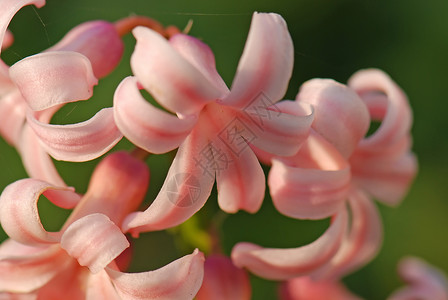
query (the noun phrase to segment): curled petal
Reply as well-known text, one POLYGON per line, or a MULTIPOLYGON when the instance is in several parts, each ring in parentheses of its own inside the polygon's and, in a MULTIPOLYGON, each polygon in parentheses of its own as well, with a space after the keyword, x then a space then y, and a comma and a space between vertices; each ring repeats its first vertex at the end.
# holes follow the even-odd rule
POLYGON ((194 37, 184 34, 177 34, 170 38, 169 42, 173 48, 189 62, 207 78, 224 94, 228 94, 228 88, 216 70, 215 57, 209 46, 194 37))
POLYGON ((285 215, 295 218, 304 219, 319 219, 327 217, 334 214, 342 208, 348 195, 351 177, 350 172, 350 168, 347 162, 334 147, 316 133, 312 133, 299 151, 295 156, 281 159, 277 158, 272 161, 272 167, 269 174, 268 183, 273 202, 278 211, 285 215))
POLYGON ((178 147, 185 139, 196 123, 197 117, 191 116, 182 119, 161 110, 148 103, 140 94, 138 88, 136 78, 132 77, 125 78, 116 90, 114 97, 114 115, 116 124, 125 137, 136 145, 152 153, 165 153, 178 147))
POLYGON ((254 244, 248 243, 239 243, 233 248, 231 256, 235 265, 239 267, 244 267, 253 273, 261 277, 272 280, 284 280, 309 274, 328 262, 338 250, 342 241, 347 225, 347 214, 346 210, 342 210, 336 216, 333 222, 324 234, 312 243, 298 248, 282 249, 264 248, 254 244))
MULTIPOLYGON (((9 240, 8 241, 8 247, 13 247, 16 252, 9 255, 4 255, 0 256, 0 291, 27 293, 41 287, 47 283, 66 267, 71 261, 70 257, 56 245, 45 247, 28 247, 24 249, 25 245, 9 240), (28 248, 35 248, 33 251, 28 248)), ((0 251, 3 246, 1 244, 0 251)))
POLYGON ((93 92, 93 86, 97 84, 97 80, 94 76, 90 62, 86 57, 81 54, 74 52, 57 51, 37 54, 23 59, 15 64, 8 70, 12 81, 17 85, 27 103, 33 110, 38 111, 46 109, 56 105, 90 98, 93 92))
POLYGON ((370 149, 371 151, 384 149, 398 141, 408 134, 412 123, 412 112, 406 96, 399 86, 387 75, 382 71, 374 69, 370 69, 357 72, 349 79, 348 85, 357 92, 366 103, 372 116, 383 122, 375 133, 361 141, 360 147, 370 149))
POLYGON ((242 108, 259 101, 261 97, 269 99, 272 105, 281 99, 286 92, 293 68, 294 53, 292 40, 290 36, 284 19, 279 15, 272 13, 254 13, 250 29, 244 50, 238 65, 237 72, 233 82, 230 95, 222 100, 224 104, 237 107, 242 108))
POLYGON ((314 278, 336 280, 370 262, 378 252, 381 246, 383 237, 381 220, 378 210, 372 201, 360 190, 352 190, 349 198, 349 202, 352 218, 351 223, 351 227, 338 252, 332 259, 326 267, 312 275, 314 278))
POLYGON ((255 137, 252 141, 249 136, 245 138, 254 146, 264 151, 280 156, 290 156, 296 154, 302 144, 308 136, 313 118, 313 108, 309 105, 305 103, 298 103, 291 101, 283 101, 274 105, 268 106, 261 104, 244 109, 244 113, 240 115, 255 137))
POLYGON ((56 186, 67 186, 59 174, 51 158, 41 145, 39 139, 31 128, 27 122, 23 127, 18 147, 19 149, 23 164, 28 174, 32 178, 42 180, 50 183, 56 186))
POLYGON ((97 273, 103 269, 130 245, 123 233, 120 230, 107 216, 98 213, 85 216, 75 221, 66 229, 61 238, 61 247, 67 251, 69 255, 77 259, 80 265, 88 267, 92 273, 97 273))
POLYGON ((30 126, 39 138, 47 152, 56 159, 77 162, 90 160, 98 157, 110 150, 122 137, 122 136, 115 124, 113 116, 113 108, 104 108, 89 120, 80 123, 68 125, 53 125, 40 122, 36 119, 37 113, 28 113, 27 119, 30 126))
POLYGON ((416 157, 413 153, 407 152, 401 154, 397 156, 392 153, 387 154, 383 153, 370 153, 362 151, 355 151, 354 156, 350 159, 354 180, 362 188, 379 200, 389 205, 398 205, 404 198, 410 187, 412 182, 417 174, 418 164, 416 157))
POLYGON ((111 300, 121 300, 106 271, 107 270, 102 270, 96 274, 91 274, 88 278, 86 290, 86 300, 106 299, 111 300))
POLYGON ((132 235, 137 236, 140 232, 147 231, 161 230, 178 225, 187 220, 202 208, 209 196, 215 179, 215 175, 214 170, 209 170, 206 168, 201 168, 200 161, 201 158, 196 156, 199 152, 209 146, 206 142, 204 135, 200 132, 194 130, 180 146, 175 158, 169 170, 164 183, 159 193, 156 198, 149 207, 143 212, 136 212, 129 215, 124 221, 122 227, 124 232, 131 232, 132 235))
POLYGON ((448 299, 448 280, 445 274, 440 270, 430 265, 421 259, 414 257, 406 257, 400 261, 398 269, 400 275, 407 283, 409 285, 393 293, 387 300, 408 300, 413 299, 436 300, 444 300, 448 299))
POLYGON ((83 23, 75 27, 66 34, 62 40, 46 51, 73 51, 82 54, 88 58, 91 63, 94 75, 98 78, 106 77, 118 64, 122 56, 124 45, 116 29, 114 24, 106 21, 97 20, 83 23))
POLYGON ((366 106, 358 95, 346 86, 329 79, 312 79, 303 84, 297 97, 297 101, 311 103, 314 107, 314 120, 312 126, 317 132, 336 147, 346 159, 350 156, 366 133, 370 124, 370 120, 369 113, 366 106))
POLYGON ((151 93, 158 102, 170 111, 183 115, 193 114, 199 111, 207 103, 217 98, 221 95, 221 91, 215 87, 206 77, 172 47, 161 35, 147 28, 142 27, 138 27, 133 30, 134 35, 137 40, 135 50, 131 58, 131 66, 134 73, 144 88, 151 93))
POLYGON ((251 300, 251 287, 248 274, 245 270, 236 267, 232 262, 230 258, 219 255, 213 255, 206 258, 204 268, 204 279, 201 287, 196 297, 197 300, 207 300, 211 299, 218 300, 225 300, 229 299, 236 300, 251 300))
POLYGON ((0 46, 3 45, 7 28, 11 20, 16 13, 24 6, 33 4, 39 8, 45 5, 45 0, 5 0, 0 3, 0 46))
POLYGON ((37 206, 37 201, 42 194, 48 198, 51 202, 61 207, 73 207, 73 204, 79 202, 79 195, 75 194, 71 188, 54 187, 48 183, 42 181, 31 179, 22 179, 11 184, 5 188, 0 197, 0 221, 3 228, 10 238, 25 244, 48 243, 54 243, 59 241, 60 232, 47 232, 41 224, 37 206))
POLYGON ((216 175, 218 194, 218 202, 221 209, 228 213, 235 213, 241 209, 245 210, 251 213, 257 212, 261 206, 264 198, 265 190, 265 176, 256 156, 249 147, 237 154, 227 149, 225 145, 222 145, 220 155, 215 155, 215 159, 220 168, 216 170, 216 175))
MULTIPOLYGON (((0 133, 3 138, 9 143, 14 146, 17 146, 19 142, 21 131, 26 119, 26 115, 27 105, 23 98, 19 90, 15 90, 11 92, 3 96, 2 97, 0 93, 0 133)), ((2 84, 0 81, 0 85, 2 84)))
POLYGON ((196 249, 192 254, 183 257, 157 270, 143 273, 124 273, 108 268, 106 269, 118 292, 122 300, 153 299, 161 300, 164 299, 193 299, 200 287, 203 279, 204 271, 204 255, 196 249))

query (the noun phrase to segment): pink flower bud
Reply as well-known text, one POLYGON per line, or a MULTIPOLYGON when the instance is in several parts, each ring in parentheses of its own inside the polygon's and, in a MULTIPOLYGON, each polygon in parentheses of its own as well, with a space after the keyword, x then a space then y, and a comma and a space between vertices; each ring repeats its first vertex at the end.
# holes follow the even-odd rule
POLYGON ((111 72, 118 64, 122 55, 124 46, 114 24, 106 21, 97 20, 83 23, 77 26, 68 32, 61 41, 46 51, 73 51, 78 52, 86 56, 91 62, 94 73, 97 78, 102 78, 111 72))
POLYGON ((230 258, 219 255, 213 255, 206 258, 203 283, 196 297, 197 300, 204 300, 208 299, 221 300, 229 299, 236 300, 243 300, 251 298, 251 288, 248 275, 244 270, 237 267, 233 264, 230 258))

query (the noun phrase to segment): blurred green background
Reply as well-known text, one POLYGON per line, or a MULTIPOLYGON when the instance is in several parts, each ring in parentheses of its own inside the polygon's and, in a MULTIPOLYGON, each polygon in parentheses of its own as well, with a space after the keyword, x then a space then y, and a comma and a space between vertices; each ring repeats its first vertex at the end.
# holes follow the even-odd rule
MULTIPOLYGON (((407 93, 414 111, 414 150, 418 155, 420 167, 419 174, 408 196, 397 209, 379 205, 384 223, 384 244, 379 254, 368 266, 344 279, 351 290, 367 299, 385 299, 390 292, 402 284, 396 273, 396 263, 404 255, 416 255, 448 272, 448 244, 446 231, 448 227, 448 194, 447 165, 448 139, 446 135, 448 124, 446 113, 448 108, 446 92, 448 85, 448 0, 415 1, 399 0, 299 0, 217 1, 83 0, 71 1, 47 0, 47 5, 41 9, 26 7, 15 16, 10 27, 15 36, 15 45, 2 53, 2 58, 9 64, 29 55, 34 54, 56 43, 68 30, 81 22, 96 19, 116 20, 132 14, 148 15, 166 25, 173 24, 182 29, 190 19, 194 22, 190 34, 204 40, 215 53, 218 71, 230 87, 243 48, 253 11, 276 12, 282 15, 287 22, 295 47, 295 67, 286 98, 293 99, 301 83, 313 77, 331 78, 344 83, 351 74, 362 68, 377 67, 387 72, 407 93)), ((273 247, 295 247, 311 242, 325 230, 328 221, 313 222, 293 220, 282 216, 275 211, 269 199, 265 201, 261 211, 255 215, 240 213, 230 216, 219 214, 214 195, 199 214, 196 225, 190 222, 189 227, 219 220, 224 251, 228 254, 237 241, 250 241, 273 247)), ((161 266, 191 251, 192 245, 178 247, 183 228, 169 232, 146 233, 137 241, 131 271, 142 271, 161 266)), ((97 85, 93 98, 85 102, 68 105, 55 116, 54 123, 69 123, 85 120, 100 108, 111 106, 114 89, 125 76, 131 75, 129 59, 135 41, 129 34, 125 37, 126 51, 119 68, 97 85)), ((4 142, 0 140, 0 190, 12 182, 26 176, 16 151, 4 142)), ((91 171, 98 161, 76 164, 57 161, 57 166, 67 183, 74 186, 81 193, 85 192, 91 171)), ((148 160, 152 174, 151 188, 147 198, 152 200, 161 186, 173 153, 161 156, 153 156, 148 160)), ((57 230, 69 212, 54 208, 44 200, 38 204, 47 230, 57 230)), ((276 283, 265 281, 253 276, 253 299, 276 299, 276 283)), ((116 148, 131 149, 131 145, 124 139, 116 148)), ((0 231, 0 240, 7 236, 0 231)))

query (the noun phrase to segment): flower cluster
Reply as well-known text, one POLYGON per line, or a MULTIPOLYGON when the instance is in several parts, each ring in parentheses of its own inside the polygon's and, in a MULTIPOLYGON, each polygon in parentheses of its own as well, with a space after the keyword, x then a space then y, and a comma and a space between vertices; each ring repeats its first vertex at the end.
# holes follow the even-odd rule
MULTIPOLYGON (((292 40, 283 17, 273 13, 254 13, 246 44, 230 89, 216 71, 214 54, 205 43, 172 26, 166 27, 147 17, 132 16, 113 23, 99 20, 83 23, 69 31, 61 41, 41 53, 27 57, 10 66, 0 60, 0 135, 17 150, 30 177, 9 184, 0 195, 0 223, 9 238, 0 245, 0 299, 206 299, 251 299, 249 273, 271 280, 280 280, 279 297, 283 299, 360 299, 345 288, 339 280, 366 264, 379 252, 382 240, 382 224, 374 199, 395 207, 404 198, 417 172, 417 161, 411 150, 412 112, 405 94, 387 74, 375 69, 357 71, 345 85, 329 79, 312 79, 302 84, 295 100, 283 100, 293 69, 294 52, 292 40), (170 229, 191 219, 210 200, 216 182, 218 207, 225 213, 235 213, 241 210, 257 214, 266 195, 266 180, 261 163, 270 166, 267 185, 275 207, 281 214, 296 219, 332 219, 329 228, 311 244, 294 248, 269 248, 246 242, 237 243, 228 255, 222 254, 222 249, 197 249, 157 270, 138 273, 126 273, 132 254, 126 250, 139 233, 170 229), (114 92, 113 107, 103 108, 87 121, 66 125, 51 124, 52 117, 64 104, 90 99, 99 80, 111 73, 121 60, 124 46, 122 36, 132 31, 136 41, 130 64, 133 75, 123 79, 114 92), (87 192, 83 196, 67 185, 53 164, 53 159, 74 162, 88 161, 105 155, 92 174, 87 192), (148 190, 150 174, 145 160, 147 156, 166 153, 177 150, 163 184, 149 207, 139 210, 148 190), (49 232, 43 227, 37 204, 42 195, 55 205, 73 211, 58 232, 49 232), (124 137, 133 144, 135 150, 107 153, 124 137), (374 132, 368 132, 372 121, 381 124, 374 132), (150 94, 156 102, 146 101, 142 89, 150 94)), ((409 259, 400 264, 400 273, 411 285, 395 293, 389 299, 448 299, 446 279, 422 261, 409 259)), ((44 6, 45 0, 0 0, 0 43, 3 50, 12 44, 13 37, 7 26, 18 10, 27 5, 44 6)), ((212 232, 212 238, 219 246, 219 234, 212 232)))

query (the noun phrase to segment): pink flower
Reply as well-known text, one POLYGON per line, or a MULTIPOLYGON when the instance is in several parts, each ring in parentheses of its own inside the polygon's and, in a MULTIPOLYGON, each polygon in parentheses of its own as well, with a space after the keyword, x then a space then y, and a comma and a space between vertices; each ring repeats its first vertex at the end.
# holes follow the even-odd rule
POLYGON ((232 262, 230 258, 220 255, 212 255, 206 258, 204 266, 204 277, 202 285, 196 297, 197 300, 207 300, 211 299, 218 300, 224 300, 228 299, 237 300, 251 300, 251 288, 248 275, 245 270, 236 267, 232 262))
POLYGON ((82 199, 69 188, 57 188, 45 182, 33 179, 20 180, 8 186, 3 192, 0 198, 0 220, 3 228, 10 238, 0 246, 0 292, 17 294, 30 293, 42 299, 72 297, 76 299, 153 299, 193 298, 201 285, 203 274, 203 255, 197 250, 192 254, 179 259, 158 270, 148 272, 131 274, 120 272, 113 261, 129 246, 127 239, 120 229, 123 219, 138 207, 145 196, 149 179, 147 165, 124 152, 117 152, 106 157, 94 171, 88 191, 82 199), (76 208, 59 232, 47 232, 42 226, 37 209, 37 201, 41 195, 45 195, 52 203, 65 208, 76 208))
MULTIPOLYGON (((301 219, 319 219, 347 212, 347 204, 352 218, 350 227, 344 228, 342 237, 340 230, 332 232, 332 246, 324 249, 334 249, 331 253, 321 251, 305 250, 306 246, 295 249, 267 249, 248 243, 237 244, 232 251, 232 259, 237 266, 246 268, 258 275, 266 278, 283 279, 312 274, 317 278, 337 279, 371 260, 376 254, 382 242, 382 226, 378 211, 370 198, 374 197, 388 204, 397 204, 404 196, 416 172, 417 166, 415 157, 410 150, 410 129, 412 117, 406 97, 399 87, 385 74, 378 70, 365 70, 357 73, 350 79, 348 87, 330 80, 314 79, 303 84, 296 101, 311 103, 316 111, 309 138, 294 156, 273 158, 268 181, 274 204, 280 212, 290 217, 301 219), (382 122, 377 131, 370 136, 365 137, 371 118, 382 122), (300 253, 301 260, 291 258, 300 253)), ((272 160, 272 155, 256 150, 264 161, 272 160)))
POLYGON ((411 300, 415 299, 424 300, 448 300, 448 280, 445 274, 440 270, 430 265, 421 259, 414 257, 408 257, 401 260, 399 264, 398 271, 403 280, 407 283, 407 286, 393 293, 387 300, 411 300))
POLYGON ((285 93, 293 66, 293 45, 284 20, 279 15, 254 13, 249 34, 230 92, 216 70, 214 56, 207 45, 192 37, 179 34, 167 41, 154 32, 145 28, 137 28, 133 31, 137 41, 136 47, 131 59, 131 66, 136 77, 126 78, 116 90, 114 101, 115 121, 123 134, 136 145, 152 153, 164 153, 179 148, 160 193, 146 211, 137 213, 125 220, 125 227, 136 236, 140 231, 159 230, 180 224, 200 209, 206 202, 216 178, 219 204, 224 211, 233 213, 241 209, 254 213, 261 205, 265 190, 264 174, 256 157, 248 145, 253 145, 277 155, 291 155, 296 152, 308 134, 313 112, 308 104, 298 105, 291 101, 278 102, 285 93), (138 91, 143 86, 167 112, 148 103, 138 91))
POLYGON ((360 298, 351 293, 344 285, 338 282, 326 281, 314 281, 308 277, 299 277, 287 281, 281 284, 279 294, 281 300, 360 300, 360 298))

